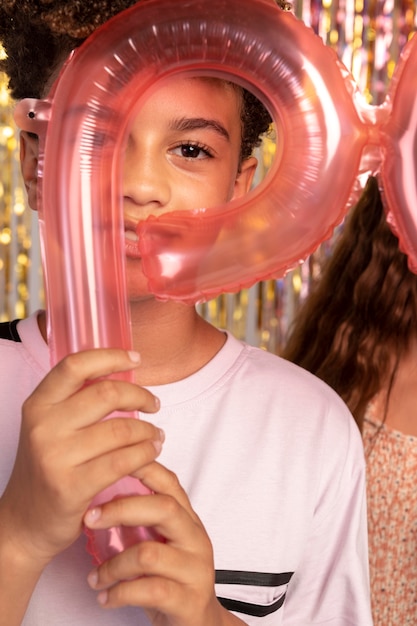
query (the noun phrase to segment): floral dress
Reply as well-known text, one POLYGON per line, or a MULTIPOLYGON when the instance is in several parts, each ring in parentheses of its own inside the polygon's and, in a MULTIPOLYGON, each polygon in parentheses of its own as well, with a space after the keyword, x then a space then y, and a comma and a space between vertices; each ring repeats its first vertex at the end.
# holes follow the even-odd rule
POLYGON ((373 406, 369 405, 365 419, 363 437, 367 461, 369 548, 372 606, 374 622, 375 626, 417 626, 417 437, 406 435, 382 425, 375 416, 373 406))

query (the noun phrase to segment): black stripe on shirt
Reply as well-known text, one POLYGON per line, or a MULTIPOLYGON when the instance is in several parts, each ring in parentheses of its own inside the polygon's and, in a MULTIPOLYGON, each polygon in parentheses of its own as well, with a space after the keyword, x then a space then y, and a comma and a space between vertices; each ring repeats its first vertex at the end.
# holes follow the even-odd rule
POLYGON ((270 605, 259 605, 236 600, 219 597, 217 599, 224 608, 230 611, 233 611, 248 615, 259 617, 264 617, 280 609, 285 600, 286 594, 283 594, 276 602, 270 605))
MULTIPOLYGON (((227 570, 216 570, 216 575, 215 582, 218 584, 227 584, 242 585, 264 587, 278 587, 288 584, 294 572, 277 573, 271 573, 251 572, 227 570)), ((219 602, 228 610, 258 617, 264 617, 280 609, 284 603, 286 595, 284 592, 274 603, 267 605, 261 605, 222 597, 218 597, 219 602)))
POLYGON ((268 573, 226 570, 216 570, 215 575, 215 582, 218 584, 237 584, 257 586, 272 587, 288 584, 294 572, 278 573, 268 573))

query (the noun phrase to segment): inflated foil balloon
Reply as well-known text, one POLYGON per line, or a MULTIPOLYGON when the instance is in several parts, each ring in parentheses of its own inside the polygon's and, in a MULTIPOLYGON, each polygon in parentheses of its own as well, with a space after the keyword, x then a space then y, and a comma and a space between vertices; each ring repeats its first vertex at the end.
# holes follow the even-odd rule
MULTIPOLYGON (((40 135, 39 188, 40 219, 49 319, 49 342, 53 363, 73 351, 96 347, 131 347, 129 314, 125 285, 123 215, 121 174, 124 148, 135 114, 164 78, 180 73, 195 76, 213 76, 236 82, 263 100, 275 122, 279 150, 267 179, 245 197, 224 206, 152 217, 138 226, 143 268, 151 290, 158 298, 193 303, 282 274, 312 252, 332 232, 364 185, 365 178, 382 170, 382 180, 395 227, 410 258, 415 263, 417 247, 414 145, 417 126, 414 101, 417 55, 413 41, 391 95, 381 107, 366 107, 349 73, 314 33, 290 13, 281 11, 269 0, 183 0, 146 0, 117 15, 98 30, 71 56, 46 101, 24 100, 16 108, 16 119, 21 128, 40 135)), ((99 562, 135 541, 153 536, 152 531, 120 528, 92 535, 89 547, 99 562)), ((99 495, 99 502, 138 491, 138 482, 128 477, 99 495)))
POLYGON ((399 240, 400 248, 408 257, 408 264, 411 271, 417 274, 417 100, 415 95, 417 91, 417 37, 413 36, 410 42, 406 45, 392 80, 388 101, 391 108, 391 112, 381 130, 381 142, 383 153, 381 169, 382 192, 387 215, 387 220, 399 240))

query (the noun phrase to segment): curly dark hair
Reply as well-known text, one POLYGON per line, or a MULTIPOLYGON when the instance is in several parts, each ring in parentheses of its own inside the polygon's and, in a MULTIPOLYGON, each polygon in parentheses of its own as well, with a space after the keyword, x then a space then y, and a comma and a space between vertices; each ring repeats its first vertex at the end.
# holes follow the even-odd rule
MULTIPOLYGON (((0 8, 0 39, 7 56, 0 64, 0 70, 5 72, 9 78, 9 88, 12 97, 17 100, 28 97, 41 98, 51 76, 73 49, 81 45, 92 32, 115 15, 135 4, 136 0, 2 0, 0 8)), ((272 121, 269 113, 261 102, 247 90, 243 89, 241 160, 248 158, 255 147, 261 143, 261 135, 267 131, 272 121)), ((289 10, 290 6, 285 0, 275 0, 282 9, 289 10)))
POLYGON ((367 403, 384 388, 390 392, 400 359, 406 354, 417 334, 417 276, 409 270, 406 255, 400 251, 398 241, 388 226, 376 178, 370 178, 357 206, 353 209, 318 283, 313 289, 296 318, 283 355, 326 381, 346 401, 361 430, 367 403))

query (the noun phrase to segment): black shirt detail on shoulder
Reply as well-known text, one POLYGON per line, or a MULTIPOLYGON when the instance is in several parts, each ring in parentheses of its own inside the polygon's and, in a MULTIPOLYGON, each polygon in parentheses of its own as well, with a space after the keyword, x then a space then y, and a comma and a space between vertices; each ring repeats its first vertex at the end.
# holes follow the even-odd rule
POLYGON ((16 319, 12 321, 0 323, 0 338, 9 340, 17 342, 21 342, 21 339, 18 333, 17 329, 17 325, 20 320, 16 319))
MULTIPOLYGON (((264 587, 280 587, 288 584, 294 572, 277 573, 279 574, 269 573, 253 572, 220 570, 216 570, 216 583, 221 584, 242 585, 264 587)), ((286 593, 284 592, 276 601, 271 604, 265 605, 255 604, 229 598, 218 597, 219 602, 228 610, 258 617, 263 617, 275 612, 281 608, 285 601, 286 593)))

